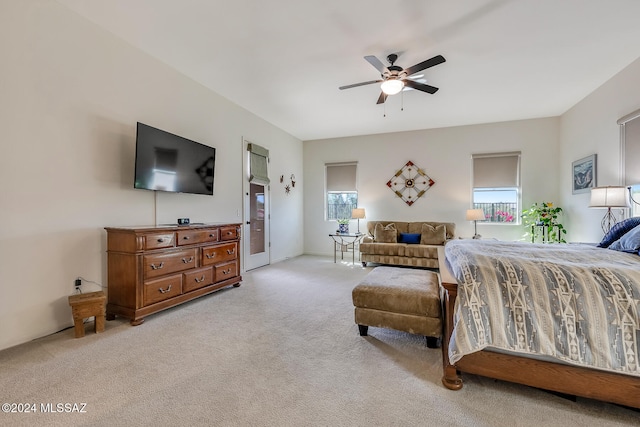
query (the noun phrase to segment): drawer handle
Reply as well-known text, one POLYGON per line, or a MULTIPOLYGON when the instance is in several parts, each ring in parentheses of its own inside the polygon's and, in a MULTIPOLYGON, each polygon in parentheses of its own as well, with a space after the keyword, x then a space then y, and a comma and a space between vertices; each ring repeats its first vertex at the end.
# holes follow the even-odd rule
POLYGON ((232 270, 231 269, 230 267, 228 270, 224 270, 221 272, 225 275, 230 274, 232 270))
POLYGON ((210 238, 214 238, 217 236, 214 234, 210 234, 209 236, 210 238))
POLYGON ((216 252, 212 252, 211 254, 206 254, 206 257, 209 259, 215 258, 216 256, 216 252))
POLYGON ((230 249, 232 250, 227 250, 227 254, 228 254, 230 255, 235 253, 235 249, 230 249))
POLYGON ((194 259, 193 256, 192 256, 187 259, 188 258, 182 258, 183 263, 188 264, 186 263, 191 263, 193 260, 194 259))
POLYGON ((160 243, 164 242, 164 239, 163 238, 159 238, 158 237, 157 242, 160 243))
POLYGON ((161 262, 159 265, 153 264, 150 265, 151 269, 153 270, 157 270, 163 268, 164 264, 164 262, 161 262))
POLYGON ((167 288, 166 290, 165 290, 161 288, 159 288, 159 291, 163 294, 168 293, 171 289, 172 285, 170 284, 167 288))
POLYGON ((190 236, 183 236, 184 241, 185 240, 189 240, 190 238, 190 236))
POLYGON ((233 231, 229 231, 228 230, 227 235, 233 235, 233 231))
POLYGON ((199 279, 196 277, 194 278, 196 283, 200 283, 204 281, 205 279, 205 275, 204 275, 199 279))

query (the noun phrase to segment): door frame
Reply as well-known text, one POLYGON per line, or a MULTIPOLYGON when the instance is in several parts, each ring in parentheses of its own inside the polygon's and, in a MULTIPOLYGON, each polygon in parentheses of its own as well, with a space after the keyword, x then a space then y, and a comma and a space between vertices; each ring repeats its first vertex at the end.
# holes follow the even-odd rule
MULTIPOLYGON (((271 256, 270 249, 271 245, 270 238, 270 184, 265 185, 265 221, 264 226, 265 236, 265 248, 264 263, 257 265, 252 265, 251 260, 257 257, 250 255, 250 224, 246 223, 251 220, 250 215, 250 186, 249 177, 250 173, 249 168, 249 152, 247 148, 252 141, 248 140, 242 137, 242 197, 243 204, 242 227, 242 244, 243 248, 242 267, 243 272, 271 264, 271 256)), ((267 174, 269 171, 269 160, 267 163, 267 174)))

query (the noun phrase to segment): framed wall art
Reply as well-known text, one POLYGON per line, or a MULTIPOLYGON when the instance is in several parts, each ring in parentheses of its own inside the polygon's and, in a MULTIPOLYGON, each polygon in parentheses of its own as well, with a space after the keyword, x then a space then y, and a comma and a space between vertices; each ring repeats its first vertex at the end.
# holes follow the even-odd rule
POLYGON ((410 206, 428 190, 435 184, 435 181, 428 176, 424 171, 412 162, 408 161, 401 169, 400 168, 386 184, 391 190, 409 206, 410 206))
POLYGON ((591 188, 596 187, 596 153, 587 157, 572 162, 572 194, 576 194, 590 192, 591 188))

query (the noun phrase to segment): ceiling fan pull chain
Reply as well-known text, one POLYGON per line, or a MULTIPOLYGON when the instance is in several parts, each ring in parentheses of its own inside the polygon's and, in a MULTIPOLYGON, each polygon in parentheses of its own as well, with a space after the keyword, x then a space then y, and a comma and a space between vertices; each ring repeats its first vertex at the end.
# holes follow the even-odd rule
POLYGON ((401 111, 405 110, 404 109, 403 104, 404 96, 403 98, 404 90, 402 90, 401 93, 401 111))
POLYGON ((387 118, 386 117, 386 102, 384 102, 383 105, 383 117, 387 118))

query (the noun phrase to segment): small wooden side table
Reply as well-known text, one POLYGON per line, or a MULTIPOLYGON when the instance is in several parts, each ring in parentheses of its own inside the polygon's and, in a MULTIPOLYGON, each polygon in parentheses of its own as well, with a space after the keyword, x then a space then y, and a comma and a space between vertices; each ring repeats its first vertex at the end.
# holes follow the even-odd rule
POLYGON ((97 333, 104 331, 105 325, 105 307, 106 297, 103 291, 97 291, 88 293, 72 295, 68 297, 69 303, 71 307, 74 321, 75 338, 79 338, 85 336, 84 323, 84 318, 95 317, 94 331, 97 333))

